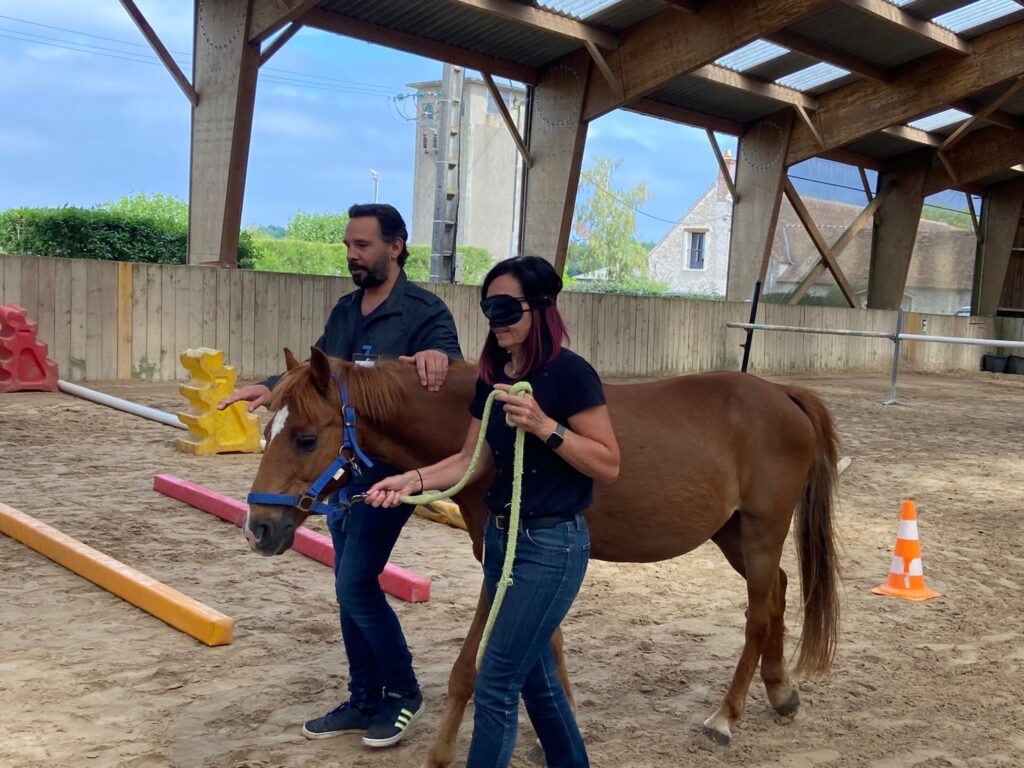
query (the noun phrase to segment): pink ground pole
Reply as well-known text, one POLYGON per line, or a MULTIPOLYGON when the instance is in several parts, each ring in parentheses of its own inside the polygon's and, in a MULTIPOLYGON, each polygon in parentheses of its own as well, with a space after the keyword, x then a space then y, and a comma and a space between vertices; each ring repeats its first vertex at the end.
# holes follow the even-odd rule
MULTIPOLYGON (((223 495, 197 484, 171 474, 158 474, 154 476, 153 490, 215 515, 240 527, 244 522, 248 507, 244 503, 223 495)), ((378 577, 381 588, 389 594, 408 602, 427 602, 430 596, 430 578, 389 563, 378 577)), ((330 538, 301 526, 296 532, 293 550, 333 568, 334 550, 330 538)))

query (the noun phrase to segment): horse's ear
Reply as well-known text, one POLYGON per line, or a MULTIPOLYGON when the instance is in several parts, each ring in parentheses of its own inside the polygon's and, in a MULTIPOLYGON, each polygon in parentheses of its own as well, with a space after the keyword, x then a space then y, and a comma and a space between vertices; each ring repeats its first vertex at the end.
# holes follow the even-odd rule
POLYGON ((300 363, 289 348, 285 347, 284 350, 284 354, 286 365, 286 370, 290 371, 294 368, 300 365, 300 363))
POLYGON ((327 392, 330 387, 331 377, 332 373, 329 360, 325 353, 321 349, 315 347, 311 347, 310 368, 314 385, 322 392, 327 392))

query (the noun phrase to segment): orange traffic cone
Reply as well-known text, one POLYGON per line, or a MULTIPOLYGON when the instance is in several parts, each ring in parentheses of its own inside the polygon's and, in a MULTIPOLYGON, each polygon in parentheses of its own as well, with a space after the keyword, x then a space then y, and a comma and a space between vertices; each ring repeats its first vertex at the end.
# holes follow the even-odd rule
POLYGON ((874 588, 872 593, 920 601, 942 596, 925 586, 917 524, 916 505, 913 498, 907 498, 902 503, 900 524, 887 583, 874 588))

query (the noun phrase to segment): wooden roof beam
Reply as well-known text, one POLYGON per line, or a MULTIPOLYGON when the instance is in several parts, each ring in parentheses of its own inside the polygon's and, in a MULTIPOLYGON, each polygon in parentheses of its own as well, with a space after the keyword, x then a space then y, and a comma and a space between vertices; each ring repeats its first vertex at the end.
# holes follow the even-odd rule
POLYGON ((739 122, 645 98, 641 98, 621 107, 629 111, 678 123, 736 136, 742 135, 745 129, 744 124, 739 122))
POLYGON ((890 82, 894 76, 888 70, 870 63, 862 58, 836 49, 787 30, 779 30, 765 37, 770 41, 794 51, 833 65, 841 67, 853 73, 881 82, 890 82))
MULTIPOLYGON (((1019 21, 980 36, 973 41, 974 52, 966 57, 946 51, 940 51, 907 64, 896 79, 886 84, 863 80, 819 95, 815 120, 827 149, 841 147, 890 126, 904 123, 930 111, 969 96, 1020 75, 1024 70, 1024 21, 1019 21)), ((786 159, 787 166, 820 154, 822 150, 811 131, 804 125, 796 124, 786 159)))
POLYGON ((488 14, 581 42, 587 42, 608 50, 615 50, 618 46, 618 40, 615 35, 587 24, 544 9, 506 0, 449 0, 456 4, 472 8, 488 14))
POLYGON ((908 141, 917 144, 938 149, 942 144, 943 138, 923 130, 907 125, 895 125, 884 128, 880 133, 890 136, 908 141))
POLYGON ((795 89, 757 79, 716 64, 709 64, 689 73, 690 76, 773 100, 781 103, 813 110, 819 108, 817 99, 795 89))
POLYGON ((664 3, 671 8, 685 11, 692 14, 699 13, 705 3, 704 0, 663 0, 664 3))
POLYGON ((984 121, 1006 101, 1013 96, 1024 87, 1024 75, 1020 75, 1009 83, 1002 92, 978 110, 972 113, 970 118, 966 120, 947 137, 940 148, 940 152, 948 150, 958 142, 979 123, 984 121))
POLYGON ((314 8, 319 0, 254 0, 250 18, 249 33, 249 42, 255 44, 261 43, 286 25, 296 20, 310 10, 314 8))
POLYGON ((307 12, 301 19, 302 25, 405 51, 488 73, 494 76, 506 77, 531 85, 537 85, 541 75, 536 69, 478 52, 434 41, 412 34, 338 14, 315 9, 307 12))
POLYGON ((611 86, 601 80, 592 80, 588 90, 583 112, 584 119, 589 121, 651 93, 676 78, 712 62, 719 57, 746 44, 828 8, 832 0, 777 0, 767 3, 762 0, 733 0, 706 4, 697 14, 685 14, 669 8, 619 33, 619 47, 608 56, 608 65, 618 75, 623 87, 623 97, 619 97, 611 86))
MULTIPOLYGON (((1024 118, 996 109, 985 117, 985 122, 1013 130, 1024 131, 1024 118)), ((981 110, 984 105, 976 99, 964 99, 958 101, 952 102, 949 106, 972 115, 981 110)))
POLYGON ((885 0, 841 0, 847 5, 881 20, 892 26, 906 31, 922 39, 962 55, 969 54, 971 50, 971 43, 932 21, 922 19, 885 0))
POLYGON ((122 5, 182 91, 194 108, 198 105, 199 97, 191 81, 187 78, 133 0, 121 0, 122 5))
POLYGON ((995 126, 972 131, 949 151, 944 153, 945 163, 932 166, 923 185, 925 196, 951 188, 968 189, 975 182, 1024 162, 1024 133, 995 126))
POLYGON ((275 38, 265 47, 261 51, 259 59, 259 66, 261 67, 295 35, 302 27, 301 22, 292 22, 288 27, 275 38))

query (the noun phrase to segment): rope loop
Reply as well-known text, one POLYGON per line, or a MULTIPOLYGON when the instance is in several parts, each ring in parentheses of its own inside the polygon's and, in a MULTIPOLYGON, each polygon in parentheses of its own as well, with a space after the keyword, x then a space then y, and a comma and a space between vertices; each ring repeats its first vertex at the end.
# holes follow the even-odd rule
MULTIPOLYGON (((498 581, 495 597, 490 609, 476 657, 476 667, 479 668, 506 591, 513 583, 512 575, 519 523, 524 467, 524 452, 525 430, 513 424, 506 413, 505 421, 508 426, 515 428, 512 498, 508 529, 510 533, 500 577, 498 581)), ((494 399, 502 390, 494 389, 487 398, 481 420, 482 426, 468 467, 462 478, 451 488, 447 490, 400 497, 401 503, 417 505, 448 499, 460 492, 468 483, 475 471, 486 435, 486 428, 494 399)), ((529 382, 519 381, 512 385, 510 393, 517 396, 533 391, 529 382)))

